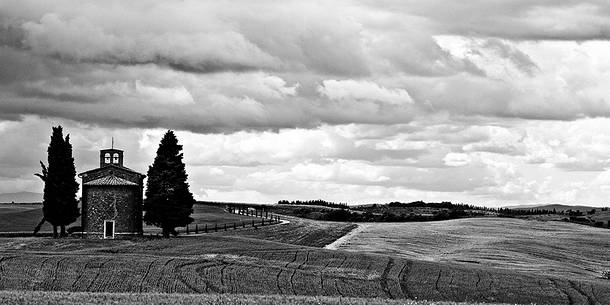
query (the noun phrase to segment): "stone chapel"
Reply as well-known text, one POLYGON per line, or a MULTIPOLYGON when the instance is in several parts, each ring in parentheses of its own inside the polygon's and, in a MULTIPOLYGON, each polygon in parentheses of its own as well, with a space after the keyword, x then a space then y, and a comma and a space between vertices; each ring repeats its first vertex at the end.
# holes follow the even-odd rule
POLYGON ((81 215, 83 232, 87 237, 100 238, 112 238, 123 235, 142 235, 142 215, 143 185, 144 175, 128 168, 123 165, 124 155, 122 150, 112 148, 100 150, 100 167, 78 174, 82 181, 82 200, 81 215))

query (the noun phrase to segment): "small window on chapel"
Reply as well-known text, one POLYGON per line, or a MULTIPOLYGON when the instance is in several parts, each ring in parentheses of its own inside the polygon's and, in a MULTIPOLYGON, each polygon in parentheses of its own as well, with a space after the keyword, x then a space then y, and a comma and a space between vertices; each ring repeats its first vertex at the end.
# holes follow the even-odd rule
POLYGON ((113 158, 113 162, 114 164, 118 164, 119 162, 119 155, 118 153, 114 153, 113 158))
POLYGON ((105 155, 105 163, 109 164, 110 162, 110 155, 111 154, 107 153, 105 155))

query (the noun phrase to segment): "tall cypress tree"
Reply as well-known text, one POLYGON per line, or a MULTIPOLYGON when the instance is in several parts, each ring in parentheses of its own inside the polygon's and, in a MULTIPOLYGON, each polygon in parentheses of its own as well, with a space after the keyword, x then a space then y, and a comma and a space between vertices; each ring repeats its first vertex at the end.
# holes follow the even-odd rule
POLYGON ((173 132, 169 130, 165 134, 161 141, 155 158, 153 164, 149 167, 147 183, 146 196, 143 209, 145 210, 144 220, 147 224, 151 224, 161 228, 164 237, 169 237, 170 234, 177 235, 175 228, 185 226, 194 220, 190 216, 193 212, 192 208, 195 201, 187 183, 187 176, 183 160, 182 148, 173 132))
POLYGON ((79 185, 76 179, 76 172, 72 155, 72 147, 69 140, 69 135, 63 138, 63 131, 61 126, 53 127, 51 139, 48 149, 48 166, 47 168, 41 160, 42 174, 36 174, 45 182, 43 200, 43 219, 34 231, 37 232, 45 221, 49 222, 53 227, 53 236, 57 238, 57 227, 61 227, 61 237, 66 235, 65 225, 66 226, 75 221, 80 214, 78 207, 78 202, 76 198, 79 185))

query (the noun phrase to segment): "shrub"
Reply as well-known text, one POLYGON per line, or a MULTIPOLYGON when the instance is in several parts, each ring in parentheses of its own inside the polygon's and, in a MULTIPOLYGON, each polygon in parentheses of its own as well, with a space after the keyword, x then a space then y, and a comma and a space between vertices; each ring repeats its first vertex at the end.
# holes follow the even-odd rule
POLYGON ((607 269, 601 272, 601 277, 605 279, 610 279, 610 269, 607 269))
POLYGON ((348 211, 341 209, 339 210, 332 210, 326 213, 325 217, 324 218, 325 220, 336 221, 350 221, 352 216, 352 213, 348 211))

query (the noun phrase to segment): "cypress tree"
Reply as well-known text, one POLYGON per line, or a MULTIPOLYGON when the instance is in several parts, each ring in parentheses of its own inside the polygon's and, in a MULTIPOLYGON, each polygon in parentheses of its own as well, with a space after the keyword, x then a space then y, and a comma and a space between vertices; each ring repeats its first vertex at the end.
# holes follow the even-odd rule
POLYGON ((155 158, 153 164, 149 167, 147 183, 146 196, 143 209, 145 211, 144 220, 147 224, 151 224, 161 228, 164 237, 169 237, 169 234, 178 235, 174 228, 185 226, 194 220, 190 216, 194 210, 192 208, 195 201, 192 194, 189 190, 185 168, 183 161, 182 146, 178 144, 178 140, 170 129, 165 134, 161 141, 155 158))
POLYGON ((75 221, 80 214, 78 207, 78 202, 76 198, 79 185, 76 179, 76 172, 72 155, 72 147, 69 140, 69 135, 63 138, 63 131, 61 126, 53 127, 51 139, 48 149, 48 168, 41 160, 42 173, 37 175, 45 182, 43 200, 43 219, 35 229, 35 233, 39 230, 41 226, 45 221, 50 223, 53 227, 53 236, 57 237, 57 227, 61 227, 61 236, 65 236, 66 232, 65 227, 75 221))

